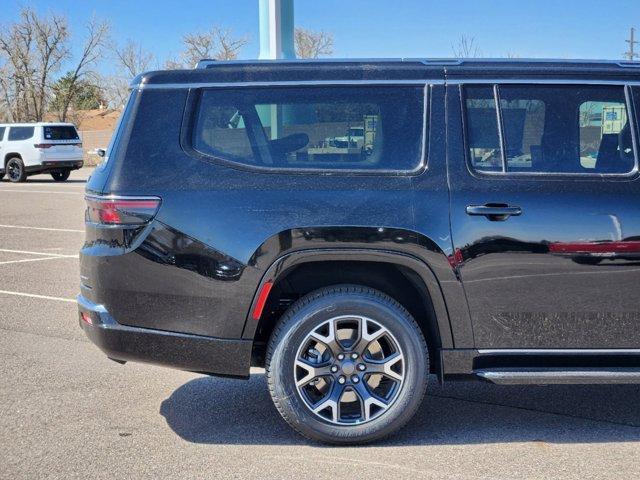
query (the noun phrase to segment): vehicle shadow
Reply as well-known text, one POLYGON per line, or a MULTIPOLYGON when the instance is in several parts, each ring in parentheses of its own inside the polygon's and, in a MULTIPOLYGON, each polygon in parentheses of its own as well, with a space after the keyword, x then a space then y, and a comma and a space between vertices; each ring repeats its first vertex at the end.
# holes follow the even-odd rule
MULTIPOLYGON (((85 179, 68 179, 63 182, 57 182, 52 179, 54 178, 35 178, 29 177, 26 181, 27 184, 33 183, 46 184, 58 184, 62 185, 67 184, 83 184, 88 181, 85 179)), ((7 178, 1 180, 3 182, 11 183, 7 178)))
MULTIPOLYGON (((496 443, 515 442, 571 443, 623 442, 640 440, 640 385, 574 386, 497 386, 474 381, 449 383, 441 387, 434 378, 429 384, 428 394, 416 416, 396 435, 375 445, 380 446, 496 443)), ((303 444, 310 443, 293 432, 280 417, 270 400, 264 374, 253 374, 247 382, 211 377, 197 378, 183 385, 172 393, 161 405, 160 411, 169 425, 181 438, 194 443, 217 444, 303 444)))

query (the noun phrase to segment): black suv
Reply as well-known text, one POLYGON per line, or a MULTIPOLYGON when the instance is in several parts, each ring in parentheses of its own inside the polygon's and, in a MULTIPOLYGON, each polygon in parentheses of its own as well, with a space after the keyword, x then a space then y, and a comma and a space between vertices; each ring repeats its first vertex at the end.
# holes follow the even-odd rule
POLYGON ((155 71, 139 76, 104 161, 87 184, 86 242, 81 252, 80 324, 90 339, 115 361, 144 361, 207 374, 247 378, 252 366, 264 366, 272 399, 285 420, 306 437, 334 443, 360 443, 380 438, 409 421, 421 402, 430 372, 441 379, 478 378, 499 384, 640 383, 640 189, 637 112, 640 108, 640 65, 608 62, 375 60, 369 61, 203 62, 193 71, 155 71))

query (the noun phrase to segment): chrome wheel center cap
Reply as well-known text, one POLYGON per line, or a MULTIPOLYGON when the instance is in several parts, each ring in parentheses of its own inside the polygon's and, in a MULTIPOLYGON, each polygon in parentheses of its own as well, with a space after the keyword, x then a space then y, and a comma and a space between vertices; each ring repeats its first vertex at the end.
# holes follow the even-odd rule
POLYGON ((341 368, 342 372, 346 375, 351 375, 355 370, 355 363, 351 361, 347 361, 343 363, 341 368))

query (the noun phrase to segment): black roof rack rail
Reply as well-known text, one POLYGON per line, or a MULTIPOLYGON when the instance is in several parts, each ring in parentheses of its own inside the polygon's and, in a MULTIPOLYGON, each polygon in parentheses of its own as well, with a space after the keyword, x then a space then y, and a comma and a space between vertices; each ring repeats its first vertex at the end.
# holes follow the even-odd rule
POLYGON ((220 65, 275 64, 307 64, 336 63, 361 63, 365 62, 382 63, 412 63, 437 66, 440 65, 458 65, 464 62, 462 59, 450 59, 446 58, 438 59, 410 58, 403 58, 399 57, 397 58, 305 58, 283 59, 259 59, 227 60, 201 59, 195 66, 196 69, 204 69, 220 65))
POLYGON ((202 59, 197 62, 197 63, 194 68, 197 69, 202 69, 207 68, 212 64, 216 62, 218 62, 214 59, 202 59))
POLYGON ((567 59, 545 58, 433 58, 407 58, 399 57, 397 58, 305 58, 283 59, 252 59, 230 60, 202 59, 195 65, 196 69, 207 68, 215 65, 252 64, 280 64, 349 63, 367 62, 386 63, 421 63, 427 65, 453 65, 489 63, 522 64, 560 63, 567 64, 597 64, 614 65, 622 67, 640 67, 640 61, 609 60, 595 59, 567 59))

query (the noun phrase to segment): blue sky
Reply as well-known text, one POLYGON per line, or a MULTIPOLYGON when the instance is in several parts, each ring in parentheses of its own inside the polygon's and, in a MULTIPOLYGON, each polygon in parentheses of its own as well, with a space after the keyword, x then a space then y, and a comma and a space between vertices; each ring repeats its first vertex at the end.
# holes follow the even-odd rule
MULTIPOLYGON (((474 38, 485 57, 504 57, 510 52, 522 57, 585 58, 619 59, 626 48, 625 40, 632 25, 640 29, 640 1, 636 0, 374 0, 295 0, 296 26, 333 32, 335 41, 333 57, 452 57, 452 45, 464 34, 474 38)), ((68 15, 75 39, 81 36, 83 25, 92 14, 110 21, 114 39, 133 38, 163 61, 180 52, 180 38, 184 33, 204 30, 214 25, 232 28, 236 34, 249 36, 251 42, 242 50, 241 58, 256 58, 258 54, 258 0, 129 0, 92 1, 62 0, 1 0, 3 14, 0 22, 4 24, 17 18, 22 5, 31 5, 41 12, 52 11, 68 15)))

